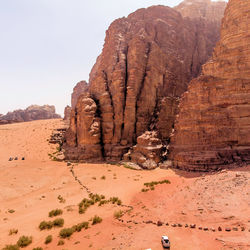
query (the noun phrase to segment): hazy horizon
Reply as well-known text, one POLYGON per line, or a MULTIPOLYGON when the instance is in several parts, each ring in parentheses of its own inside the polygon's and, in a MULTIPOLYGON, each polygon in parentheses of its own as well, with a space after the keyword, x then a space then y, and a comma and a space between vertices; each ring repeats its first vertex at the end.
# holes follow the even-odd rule
POLYGON ((63 111, 65 106, 70 104, 72 90, 76 83, 82 80, 88 81, 90 71, 102 49, 104 43, 105 33, 111 23, 116 19, 127 15, 140 8, 148 7, 152 5, 164 5, 172 7, 183 1, 181 0, 156 0, 120 1, 110 0, 106 1, 96 0, 89 1, 73 0, 39 0, 35 1, 29 0, 14 0, 0 1, 0 29, 2 36, 0 43, 0 114, 5 114, 9 111, 20 109, 24 109, 33 104, 42 105, 55 105, 57 113, 63 115, 63 111))

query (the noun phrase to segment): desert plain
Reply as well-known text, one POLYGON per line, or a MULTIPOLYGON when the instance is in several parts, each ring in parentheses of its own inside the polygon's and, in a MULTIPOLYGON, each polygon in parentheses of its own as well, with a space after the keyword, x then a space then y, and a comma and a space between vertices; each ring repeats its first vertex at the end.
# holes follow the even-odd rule
POLYGON ((171 249, 185 250, 250 249, 250 212, 249 208, 250 200, 250 166, 210 173, 194 173, 171 169, 162 169, 158 168, 150 171, 129 169, 121 165, 72 163, 53 161, 49 155, 57 151, 58 145, 48 143, 54 129, 66 126, 61 119, 54 119, 19 123, 0 126, 0 250, 8 244, 15 244, 21 235, 32 236, 32 243, 24 249, 32 249, 39 246, 45 249, 66 249, 70 250, 79 249, 162 249, 161 242, 161 235, 167 235, 171 243, 171 249), (54 219, 48 217, 48 212, 54 209, 62 209, 64 214, 57 216, 64 219, 64 229, 85 221, 89 221, 90 228, 73 233, 68 239, 64 239, 64 245, 58 245, 60 228, 54 228, 41 231, 38 226, 42 220, 48 221, 54 219), (95 204, 87 209, 85 213, 79 215, 78 206, 83 198, 88 198, 88 192, 105 195, 107 199, 111 197, 117 197, 122 201, 122 205, 109 203, 101 206, 95 204), (143 184, 153 181, 157 182, 169 179, 169 183, 154 185, 154 189, 142 192, 147 187, 143 184), (89 220, 96 215, 102 217, 102 222, 94 225, 89 220), (114 213, 121 210, 124 215, 118 219, 114 217, 114 213), (52 235, 52 242, 45 245, 45 239, 48 235, 52 235), (18 233, 9 235, 10 229, 17 229, 18 233), (10 156, 19 159, 9 161, 10 156), (191 227, 194 223, 196 228, 191 227), (25 156, 25 160, 20 159, 25 156))

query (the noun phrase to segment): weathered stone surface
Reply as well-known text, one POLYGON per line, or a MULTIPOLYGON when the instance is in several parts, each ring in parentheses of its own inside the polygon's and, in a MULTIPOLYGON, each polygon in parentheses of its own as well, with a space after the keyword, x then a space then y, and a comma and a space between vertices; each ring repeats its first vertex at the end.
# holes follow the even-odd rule
POLYGON ((42 106, 34 105, 32 105, 30 106, 24 110, 19 109, 12 112, 8 112, 7 114, 0 117, 0 119, 2 122, 2 124, 4 124, 16 122, 20 122, 36 120, 49 119, 61 118, 61 116, 55 113, 55 106, 46 105, 42 106))
POLYGON ((64 116, 63 120, 68 121, 70 121, 71 109, 71 107, 67 105, 64 110, 64 116))
POLYGON ((71 105, 72 109, 74 109, 77 103, 77 101, 79 97, 82 93, 85 93, 88 89, 88 83, 85 81, 82 81, 78 82, 74 88, 72 93, 71 96, 71 105))
POLYGON ((184 94, 179 107, 180 111, 175 127, 175 131, 174 136, 171 140, 170 157, 173 161, 175 167, 188 170, 207 171, 223 167, 240 166, 241 164, 250 162, 250 31, 249 27, 250 21, 250 2, 243 0, 230 0, 228 4, 222 24, 220 43, 217 44, 211 60, 203 66, 203 74, 198 79, 194 79, 188 87, 188 91, 184 94))
MULTIPOLYGON (((184 17, 176 10, 163 6, 155 6, 145 9, 141 9, 131 14, 126 18, 121 18, 113 22, 107 31, 103 50, 91 72, 89 86, 84 91, 92 100, 96 106, 95 114, 85 112, 84 116, 99 120, 98 141, 89 134, 91 122, 86 123, 83 118, 78 115, 84 103, 78 103, 75 109, 72 104, 71 123, 65 147, 68 158, 81 159, 83 153, 86 160, 88 155, 90 160, 96 157, 96 152, 91 156, 90 150, 86 155, 84 149, 94 147, 107 160, 120 160, 124 154, 136 143, 136 139, 146 131, 158 131, 159 139, 166 141, 172 131, 180 95, 187 89, 188 82, 199 74, 202 64, 207 61, 218 38, 219 30, 213 25, 214 21, 207 18, 192 18, 184 17), (86 134, 88 139, 79 141, 77 138, 86 134)), ((217 9, 225 9, 219 5, 217 9)))
POLYGON ((130 161, 134 162, 143 168, 148 169, 152 169, 157 167, 161 160, 162 156, 163 146, 162 142, 158 137, 158 133, 155 131, 146 131, 146 132, 137 138, 137 144, 130 149, 128 153, 124 155, 124 160, 130 161))

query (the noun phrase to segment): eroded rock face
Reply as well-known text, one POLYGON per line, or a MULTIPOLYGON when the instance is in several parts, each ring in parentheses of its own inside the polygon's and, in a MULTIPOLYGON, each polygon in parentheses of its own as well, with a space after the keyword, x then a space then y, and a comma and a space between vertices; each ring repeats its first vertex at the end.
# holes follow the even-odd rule
POLYGON ((139 165, 140 166, 145 169, 152 169, 157 167, 158 165, 162 160, 162 155, 164 146, 162 142, 158 137, 158 135, 157 131, 146 131, 146 132, 137 138, 137 144, 130 149, 129 152, 124 155, 124 160, 127 161, 131 161, 139 165))
POLYGON ((243 0, 229 0, 228 6, 225 12, 225 16, 222 23, 221 38, 215 49, 212 59, 203 66, 203 75, 192 81, 182 99, 180 105, 180 112, 175 127, 175 132, 174 136, 171 140, 171 157, 175 167, 187 170, 192 170, 207 171, 223 167, 240 166, 241 164, 250 162, 250 45, 250 32, 249 28, 250 20, 250 2, 243 0))
POLYGON ((72 93, 71 96, 71 105, 72 109, 75 109, 75 107, 77 103, 78 98, 81 94, 86 92, 88 88, 88 83, 85 81, 82 81, 78 82, 74 88, 72 93))
MULTIPOLYGON (((85 93, 96 105, 95 114, 91 110, 91 120, 99 118, 99 141, 92 140, 91 127, 92 122, 87 123, 78 115, 84 103, 78 100, 78 104, 71 114, 71 126, 68 133, 65 147, 68 158, 80 159, 84 153, 83 147, 89 152, 88 148, 99 146, 100 154, 107 160, 120 160, 125 152, 135 144, 138 136, 142 135, 145 131, 157 130, 159 139, 164 141, 168 139, 173 127, 180 95, 187 89, 188 82, 199 74, 202 65, 210 56, 219 32, 211 23, 215 21, 203 18, 197 19, 182 17, 178 11, 164 6, 154 6, 146 9, 141 9, 124 18, 118 19, 112 23, 106 33, 105 44, 102 53, 98 58, 90 74, 90 83, 85 93), (81 135, 86 135, 89 142, 77 139, 81 135)), ((85 160, 92 160, 91 153, 86 154, 91 158, 85 160)))
POLYGON ((71 107, 67 105, 64 110, 64 118, 62 118, 66 121, 70 121, 71 109, 71 107))
POLYGON ((55 113, 55 106, 51 105, 37 106, 39 105, 32 105, 30 106, 24 110, 19 109, 12 112, 8 112, 7 114, 0 117, 0 120, 10 121, 8 122, 11 123, 11 121, 18 122, 30 121, 35 120, 50 119, 61 118, 61 116, 55 113))

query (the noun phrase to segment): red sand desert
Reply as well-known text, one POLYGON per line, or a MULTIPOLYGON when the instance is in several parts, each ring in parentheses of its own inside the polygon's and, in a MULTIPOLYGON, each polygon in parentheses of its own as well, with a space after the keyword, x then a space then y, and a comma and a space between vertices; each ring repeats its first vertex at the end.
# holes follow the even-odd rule
POLYGON ((48 155, 56 151, 56 145, 50 145, 48 141, 53 130, 65 126, 61 119, 27 122, 0 126, 0 188, 0 249, 9 244, 15 244, 21 235, 32 236, 34 242, 25 249, 32 249, 39 246, 45 249, 150 249, 154 250, 161 249, 161 235, 169 236, 171 243, 171 249, 213 250, 218 249, 250 249, 249 189, 250 166, 236 169, 207 174, 188 173, 170 169, 157 169, 150 171, 138 171, 115 165, 103 164, 73 164, 68 167, 66 162, 52 161, 48 155), (44 220, 48 221, 54 219, 48 217, 48 212, 57 208, 63 209, 63 214, 57 217, 63 218, 65 222, 64 227, 70 227, 80 222, 87 221, 96 214, 103 219, 101 223, 96 225, 90 225, 89 229, 76 232, 68 239, 64 239, 65 245, 58 246, 60 228, 40 231, 38 227, 40 222, 44 220), (78 214, 78 204, 84 198, 88 198, 88 194, 82 184, 92 192, 105 195, 107 198, 115 196, 122 200, 122 204, 134 207, 118 220, 114 218, 114 211, 128 211, 128 207, 111 204, 104 204, 103 206, 93 205, 83 214, 78 214), (146 192, 141 192, 146 182, 167 180, 172 183, 156 185, 154 190, 146 192), (53 236, 52 242, 46 245, 44 241, 49 234, 53 236), (9 235, 9 229, 18 229, 18 233, 9 235), (65 203, 59 203, 59 194, 65 199, 65 203), (18 156, 18 160, 8 161, 10 157, 18 156), (196 224, 196 228, 190 228, 190 224, 196 224), (163 226, 157 225, 158 221, 162 222, 163 226), (219 226, 223 231, 217 231, 219 226), (21 157, 26 157, 22 162, 21 157))

